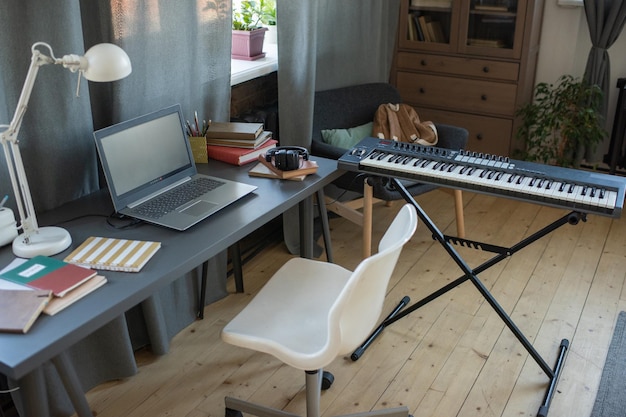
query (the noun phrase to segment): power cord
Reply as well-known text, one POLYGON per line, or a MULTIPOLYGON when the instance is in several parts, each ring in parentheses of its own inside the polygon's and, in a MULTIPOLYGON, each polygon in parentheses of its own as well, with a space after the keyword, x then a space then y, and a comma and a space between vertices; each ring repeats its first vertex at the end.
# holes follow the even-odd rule
POLYGON ((107 217, 107 224, 112 227, 118 230, 128 229, 134 227, 138 225, 144 224, 143 220, 138 219, 121 214, 115 212, 107 217))

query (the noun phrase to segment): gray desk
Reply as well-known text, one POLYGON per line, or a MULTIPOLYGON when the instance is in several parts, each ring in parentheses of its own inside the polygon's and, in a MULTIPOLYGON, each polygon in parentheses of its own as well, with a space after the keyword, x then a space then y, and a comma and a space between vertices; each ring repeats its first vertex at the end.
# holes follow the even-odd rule
MULTIPOLYGON (((247 172, 250 166, 240 168, 212 161, 207 165, 200 165, 198 170, 217 176, 257 185, 258 189, 253 193, 184 232, 178 232, 159 227, 148 225, 122 230, 115 230, 108 225, 103 217, 86 216, 61 224, 70 231, 73 241, 72 247, 57 256, 63 257, 90 236, 104 236, 143 240, 154 240, 162 242, 162 247, 141 272, 132 274, 106 271, 107 284, 53 317, 41 316, 26 335, 0 333, 0 372, 19 385, 24 406, 28 409, 27 415, 44 415, 29 395, 42 394, 29 391, 29 375, 51 361, 57 370, 77 412, 81 416, 92 416, 75 371, 65 354, 66 350, 101 327, 113 321, 128 310, 149 298, 156 292, 209 259, 219 254, 245 236, 290 208, 300 205, 302 254, 311 257, 313 245, 313 195, 342 174, 336 167, 336 161, 313 157, 319 164, 318 174, 308 176, 303 182, 248 177, 247 172)), ((108 192, 99 192, 42 216, 42 224, 60 222, 86 214, 108 214, 112 211, 108 192)), ((9 247, 0 249, 0 265, 6 265, 13 257, 9 247)))

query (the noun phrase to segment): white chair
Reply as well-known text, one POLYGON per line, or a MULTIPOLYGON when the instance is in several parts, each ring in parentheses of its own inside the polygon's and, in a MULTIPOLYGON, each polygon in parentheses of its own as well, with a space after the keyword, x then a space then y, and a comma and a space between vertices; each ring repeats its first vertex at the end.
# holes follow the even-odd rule
MULTIPOLYGON (((323 369, 336 358, 352 351, 366 339, 379 321, 388 284, 403 246, 412 237, 417 225, 417 215, 414 207, 406 203, 401 209, 379 243, 379 252, 363 260, 353 272, 335 264, 302 258, 293 258, 280 268, 255 297, 222 331, 222 338, 226 343, 270 354, 286 364, 306 372, 306 401, 307 417, 319 417, 323 369)), ((226 415, 237 415, 242 412, 259 416, 294 417, 293 414, 226 396, 226 415)), ((405 407, 357 413, 358 416, 382 416, 407 417, 409 410, 405 407)))

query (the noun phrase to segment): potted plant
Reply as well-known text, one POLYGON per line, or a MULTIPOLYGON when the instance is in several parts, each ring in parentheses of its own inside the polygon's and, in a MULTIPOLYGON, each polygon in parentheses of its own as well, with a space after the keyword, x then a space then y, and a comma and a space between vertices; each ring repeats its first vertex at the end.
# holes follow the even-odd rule
POLYGON ((555 84, 540 83, 534 88, 534 102, 523 105, 515 114, 521 118, 522 124, 516 133, 516 137, 524 144, 524 149, 516 155, 522 159, 556 165, 578 167, 581 161, 583 149, 587 147, 593 147, 600 143, 607 134, 603 126, 603 119, 599 112, 603 95, 602 90, 596 85, 590 85, 569 75, 562 75, 555 84))
POLYGON ((265 39, 268 43, 277 43, 277 25, 276 4, 276 0, 261 0, 261 9, 262 15, 261 20, 264 26, 268 28, 265 39))
POLYGON ((233 10, 232 29, 232 48, 231 57, 235 59, 254 60, 264 57, 263 48, 265 33, 268 29, 261 25, 263 15, 262 11, 263 1, 245 0, 241 2, 240 10, 233 10))

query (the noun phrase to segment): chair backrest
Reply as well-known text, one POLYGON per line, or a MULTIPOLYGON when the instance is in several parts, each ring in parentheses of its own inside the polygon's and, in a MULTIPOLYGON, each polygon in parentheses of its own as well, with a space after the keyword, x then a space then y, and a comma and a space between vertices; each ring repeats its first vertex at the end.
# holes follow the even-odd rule
POLYGON ((378 252, 362 261, 353 272, 341 295, 336 302, 331 311, 329 318, 329 327, 331 331, 331 340, 335 340, 340 343, 339 354, 345 354, 353 350, 363 342, 376 325, 381 314, 388 284, 404 244, 409 240, 416 230, 418 220, 415 208, 409 204, 405 204, 398 213, 381 240, 378 252))

